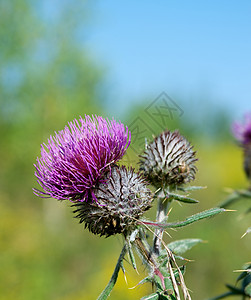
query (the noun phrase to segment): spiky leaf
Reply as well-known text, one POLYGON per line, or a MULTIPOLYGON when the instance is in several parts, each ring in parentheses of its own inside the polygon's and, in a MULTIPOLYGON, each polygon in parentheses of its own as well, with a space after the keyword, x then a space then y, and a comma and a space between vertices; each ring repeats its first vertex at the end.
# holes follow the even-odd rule
POLYGON ((229 206, 235 202, 240 199, 241 196, 237 193, 235 192, 233 193, 226 198, 222 203, 220 203, 219 207, 223 207, 225 208, 229 206))
POLYGON ((205 186, 188 186, 186 187, 178 187, 178 190, 184 191, 184 192, 196 190, 204 189, 207 187, 205 186))
POLYGON ((159 298, 159 293, 153 293, 149 295, 142 298, 140 299, 143 300, 158 300, 159 298))
POLYGON ((226 286, 230 291, 236 295, 242 295, 243 293, 243 291, 242 290, 235 287, 231 285, 227 284, 226 285, 226 286))
POLYGON ((172 242, 167 245, 169 249, 173 251, 176 254, 180 255, 191 249, 191 248, 199 243, 204 242, 200 239, 182 239, 184 240, 179 240, 172 242))
POLYGON ((249 283, 245 288, 244 290, 246 295, 251 296, 251 283, 249 283))
POLYGON ((218 214, 227 211, 223 208, 217 208, 214 208, 198 213, 187 218, 184 221, 171 223, 164 223, 152 222, 144 221, 143 223, 147 225, 161 228, 165 229, 166 228, 177 228, 189 225, 200 220, 214 216, 218 214))
POLYGON ((169 193, 168 201, 169 200, 174 200, 186 203, 199 203, 199 201, 192 198, 190 198, 186 196, 181 195, 172 193, 169 193))
POLYGON ((244 271, 239 275, 236 281, 237 282, 238 282, 246 277, 250 274, 251 274, 251 264, 248 263, 244 265, 243 268, 244 271))
POLYGON ((116 265, 115 269, 109 282, 106 287, 100 295, 97 300, 106 300, 109 296, 117 280, 119 271, 121 267, 122 262, 127 251, 127 248, 125 244, 122 250, 116 265))

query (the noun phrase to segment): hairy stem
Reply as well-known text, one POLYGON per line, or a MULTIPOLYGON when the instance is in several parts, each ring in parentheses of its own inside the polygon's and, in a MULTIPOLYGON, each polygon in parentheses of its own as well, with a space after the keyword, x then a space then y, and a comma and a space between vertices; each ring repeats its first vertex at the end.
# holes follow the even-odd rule
MULTIPOLYGON (((156 218, 156 222, 158 222, 160 223, 167 219, 167 212, 171 202, 172 201, 168 201, 168 196, 166 196, 163 190, 161 190, 158 195, 157 201, 158 201, 157 213, 156 218)), ((162 240, 164 229, 158 228, 160 229, 156 229, 155 232, 153 243, 153 253, 157 255, 158 256, 160 255, 162 240)))
POLYGON ((158 267, 158 263, 156 262, 155 258, 152 254, 149 248, 148 250, 147 247, 143 241, 140 237, 137 237, 135 240, 135 244, 141 255, 143 260, 150 271, 151 270, 156 275, 160 278, 163 290, 165 290, 166 289, 165 284, 164 277, 162 273, 160 271, 158 267))

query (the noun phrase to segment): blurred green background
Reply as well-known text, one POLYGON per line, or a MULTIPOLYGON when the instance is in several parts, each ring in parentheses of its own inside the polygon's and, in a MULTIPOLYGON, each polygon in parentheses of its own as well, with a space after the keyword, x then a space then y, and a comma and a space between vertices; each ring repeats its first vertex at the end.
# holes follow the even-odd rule
MULTIPOLYGON (((53 299, 71 300, 84 299, 95 299, 106 285, 112 273, 123 242, 120 237, 101 238, 94 236, 85 230, 73 216, 70 203, 57 201, 53 199, 41 199, 32 194, 32 188, 38 186, 35 179, 33 165, 40 154, 40 146, 55 131, 61 130, 67 123, 80 115, 97 114, 110 118, 121 119, 133 133, 132 145, 124 159, 125 164, 132 165, 137 168, 137 156, 143 149, 145 136, 151 139, 152 134, 157 134, 166 127, 173 129, 177 128, 193 143, 199 159, 196 184, 208 187, 192 195, 201 201, 196 205, 179 205, 175 203, 169 220, 183 219, 189 215, 215 206, 226 197, 224 187, 243 188, 248 185, 242 170, 242 153, 231 137, 230 128, 233 116, 229 110, 213 106, 205 97, 188 103, 181 97, 175 97, 175 102, 171 101, 168 95, 161 95, 162 89, 154 96, 145 96, 130 102, 127 109, 114 114, 113 103, 119 108, 120 104, 112 95, 112 87, 107 82, 107 67, 96 61, 88 47, 79 41, 79 35, 84 36, 95 21, 95 6, 89 2, 74 0, 70 1, 54 2, 53 18, 41 13, 47 10, 42 5, 50 5, 50 2, 21 0, 0 1, 0 153, 1 157, 0 176, 0 299, 6 300, 53 299), (172 110, 167 110, 167 104, 171 106, 172 110)), ((250 220, 243 213, 247 207, 244 200, 233 208, 238 211, 224 214, 212 219, 170 233, 172 237, 167 240, 191 237, 204 239, 207 243, 199 245, 188 253, 188 258, 195 260, 189 264, 186 276, 187 285, 192 290, 192 299, 204 299, 224 291, 224 282, 234 283, 236 276, 232 271, 241 267, 244 262, 250 261, 250 238, 239 239, 250 224, 250 220)), ((125 263, 128 285, 121 274, 110 299, 138 299, 152 290, 150 286, 132 288, 143 278, 145 270, 141 265, 142 276, 135 273, 129 264, 125 263)), ((147 215, 154 219, 154 207, 147 215)))

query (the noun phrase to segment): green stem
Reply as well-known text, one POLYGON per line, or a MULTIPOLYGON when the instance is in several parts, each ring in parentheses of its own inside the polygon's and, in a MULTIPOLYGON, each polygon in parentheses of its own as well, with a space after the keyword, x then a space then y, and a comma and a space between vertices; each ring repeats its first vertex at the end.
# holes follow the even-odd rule
POLYGON ((217 300, 225 298, 231 296, 235 296, 237 295, 232 292, 227 292, 223 294, 215 297, 213 298, 208 299, 211 300, 217 300))
POLYGON ((127 251, 127 247, 126 244, 125 244, 122 250, 116 265, 115 269, 109 282, 106 287, 100 295, 97 300, 106 300, 110 294, 117 280, 119 271, 121 267, 123 259, 127 251))
POLYGON ((151 252, 144 243, 140 237, 137 237, 135 240, 135 245, 139 251, 142 257, 142 260, 148 268, 149 270, 153 271, 154 274, 159 277, 161 282, 162 288, 163 290, 167 289, 165 287, 165 282, 163 274, 160 271, 158 267, 158 264, 155 259, 151 252))
MULTIPOLYGON (((157 209, 156 222, 159 223, 164 222, 162 221, 167 220, 167 212, 171 202, 172 201, 168 201, 168 196, 166 196, 163 190, 161 190, 158 195, 158 205, 157 209)), ((161 247, 164 229, 160 228, 159 228, 155 230, 155 233, 153 241, 153 253, 159 256, 161 251, 161 247)))

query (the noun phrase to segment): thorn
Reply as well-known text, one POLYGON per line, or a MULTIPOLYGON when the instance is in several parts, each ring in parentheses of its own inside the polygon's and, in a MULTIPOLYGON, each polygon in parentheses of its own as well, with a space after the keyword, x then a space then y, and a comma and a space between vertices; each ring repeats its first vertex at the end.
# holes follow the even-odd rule
POLYGON ((139 286, 143 284, 144 283, 139 282, 139 283, 132 287, 128 287, 128 289, 134 289, 139 286))
POLYGON ((128 284, 127 278, 125 273, 125 269, 123 267, 122 272, 123 270, 124 279, 126 283, 127 286, 128 284))
POLYGON ((179 206, 182 207, 182 205, 181 201, 177 201, 179 206))
POLYGON ((126 283, 127 286, 128 284, 127 278, 124 272, 124 279, 126 283))
MULTIPOLYGON (((195 262, 195 260, 193 260, 186 258, 182 258, 182 261, 183 259, 186 263, 189 262, 195 262)), ((184 265, 185 267, 185 264, 184 265)))
POLYGON ((166 200, 167 202, 169 197, 167 196, 166 196, 163 200, 163 204, 166 200))
POLYGON ((236 212, 238 210, 235 210, 225 209, 226 212, 236 212))
POLYGON ((133 290, 131 289, 135 289, 138 285, 138 284, 132 287, 128 287, 128 289, 133 290))
POLYGON ((172 210, 172 208, 170 208, 167 214, 167 218, 168 217, 172 210))
POLYGON ((157 194, 161 189, 162 188, 159 188, 153 193, 157 194))
POLYGON ((162 232, 168 236, 168 237, 172 238, 172 236, 166 231, 162 232))
POLYGON ((146 139, 145 137, 145 149, 149 148, 148 147, 147 137, 146 139))
POLYGON ((246 237, 247 232, 246 232, 241 236, 242 239, 245 235, 246 237))

